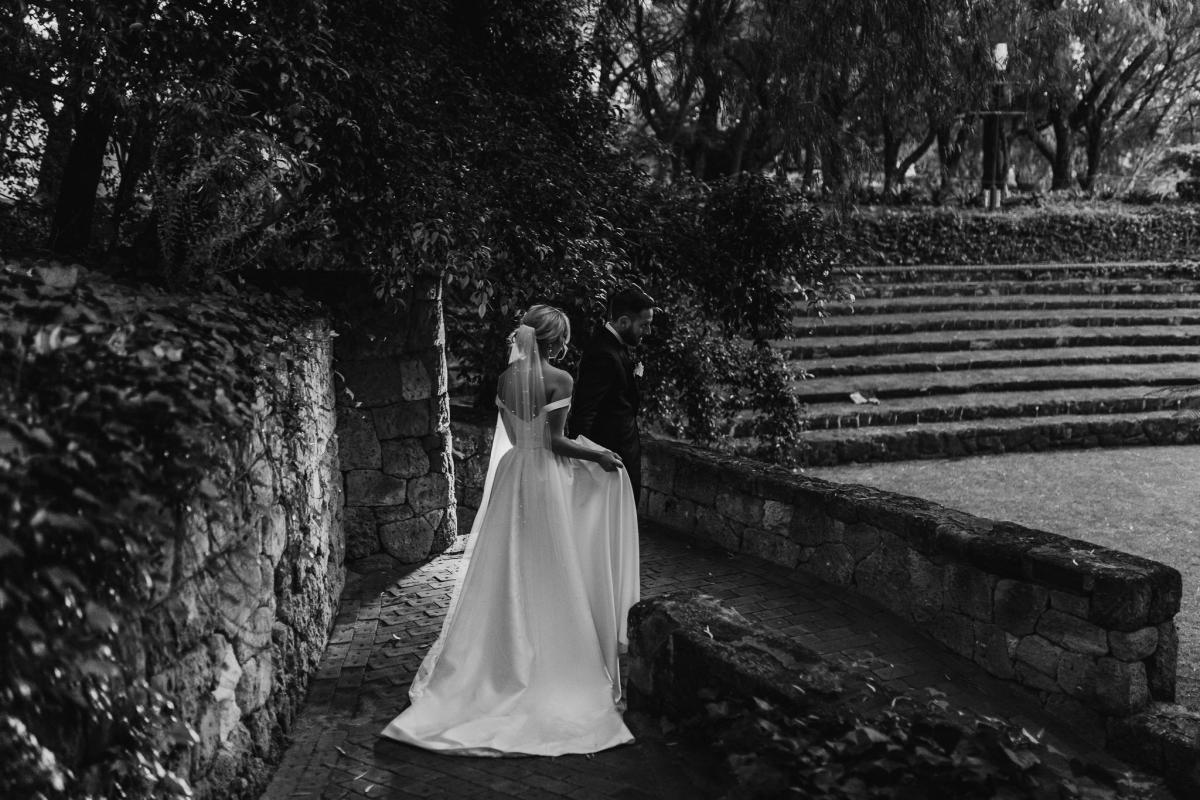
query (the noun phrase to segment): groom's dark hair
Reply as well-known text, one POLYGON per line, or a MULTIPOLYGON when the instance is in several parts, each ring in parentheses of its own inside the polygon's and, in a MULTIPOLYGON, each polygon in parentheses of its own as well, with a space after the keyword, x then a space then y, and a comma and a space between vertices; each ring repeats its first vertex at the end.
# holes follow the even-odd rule
POLYGON ((635 317, 645 310, 654 307, 654 300, 638 286, 627 286, 612 294, 609 299, 609 320, 615 320, 623 316, 635 317))

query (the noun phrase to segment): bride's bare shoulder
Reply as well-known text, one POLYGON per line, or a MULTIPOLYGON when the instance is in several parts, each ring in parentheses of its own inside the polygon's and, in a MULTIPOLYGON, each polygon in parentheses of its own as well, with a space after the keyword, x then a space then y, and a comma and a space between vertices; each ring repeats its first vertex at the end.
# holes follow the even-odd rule
POLYGON ((571 394, 573 383, 573 378, 569 372, 549 364, 545 364, 543 371, 544 382, 548 398, 552 397, 557 399, 571 394))

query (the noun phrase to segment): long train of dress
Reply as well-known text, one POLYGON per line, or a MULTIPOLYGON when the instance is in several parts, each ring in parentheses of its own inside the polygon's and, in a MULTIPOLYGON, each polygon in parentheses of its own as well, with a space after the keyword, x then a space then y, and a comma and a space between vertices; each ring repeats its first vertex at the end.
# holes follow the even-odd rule
MULTIPOLYGON (((423 661, 409 693, 412 703, 385 728, 382 735, 433 750, 470 755, 591 753, 633 740, 620 714, 619 650, 627 644, 626 614, 639 597, 639 552, 636 507, 626 471, 606 472, 593 462, 557 457, 541 444, 510 446, 499 423, 485 498, 464 555, 466 561, 440 636, 423 661)), ((543 414, 569 403, 568 399, 544 406, 543 414)))

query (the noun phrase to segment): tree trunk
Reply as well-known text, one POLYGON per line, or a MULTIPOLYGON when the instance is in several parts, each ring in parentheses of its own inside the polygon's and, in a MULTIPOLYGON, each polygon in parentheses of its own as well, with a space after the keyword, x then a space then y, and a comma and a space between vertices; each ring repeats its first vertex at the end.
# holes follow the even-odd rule
POLYGON ((1102 121, 1090 119, 1085 129, 1086 135, 1086 171, 1081 183, 1083 189, 1089 193, 1095 190, 1095 181, 1099 173, 1103 142, 1102 121))
POLYGON ((834 133, 826 141, 822 150, 821 166, 823 185, 826 190, 833 194, 842 194, 848 187, 848 173, 845 149, 838 133, 834 133))
POLYGON ((952 123, 939 126, 936 131, 936 139, 940 178, 940 185, 934 201, 941 204, 955 191, 957 170, 966 149, 965 145, 971 129, 970 120, 965 118, 955 133, 952 123))
POLYGON ((901 141, 898 137, 894 136, 890 122, 885 119, 883 126, 883 193, 885 197, 891 196, 896 180, 896 171, 901 141))
POLYGON ((80 118, 67 157, 48 242, 50 249, 60 253, 78 253, 86 249, 90 241, 97 191, 103 172, 104 158, 115 121, 116 107, 106 90, 99 86, 94 93, 87 109, 80 118))
POLYGON ((742 109, 742 115, 734 135, 732 156, 729 174, 734 177, 742 172, 745 153, 752 129, 752 109, 748 98, 744 103, 742 109))
POLYGON ((817 166, 817 161, 815 147, 810 143, 804 147, 804 156, 802 162, 802 191, 806 192, 812 190, 814 183, 814 176, 817 166))
POLYGON ((72 133, 77 115, 77 108, 69 103, 64 103, 60 111, 47 121, 48 128, 38 173, 38 180, 35 196, 49 202, 56 200, 59 194, 65 165, 72 139, 72 133))
POLYGON ((112 240, 115 244, 119 240, 121 226, 127 213, 132 207, 138 183, 149 168, 154 152, 155 125, 151 113, 144 109, 139 115, 130 139, 127 159, 121 174, 119 186, 114 200, 111 224, 112 230, 112 240))
POLYGON ((1054 112, 1050 118, 1055 136, 1055 144, 1054 157, 1052 163, 1052 190, 1064 190, 1072 188, 1072 169, 1074 142, 1072 133, 1065 115, 1060 112, 1054 112))

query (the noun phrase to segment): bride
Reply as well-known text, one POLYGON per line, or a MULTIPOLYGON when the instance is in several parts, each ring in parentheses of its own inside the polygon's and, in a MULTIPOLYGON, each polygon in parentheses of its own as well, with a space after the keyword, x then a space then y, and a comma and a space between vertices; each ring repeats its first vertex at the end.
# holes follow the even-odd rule
POLYGON ((483 500, 472 527, 442 630, 420 667, 409 691, 411 704, 384 729, 381 735, 432 750, 469 755, 590 753, 633 741, 620 713, 619 649, 627 644, 626 613, 639 598, 639 550, 636 511, 631 484, 618 455, 584 438, 572 440, 563 434, 574 381, 568 373, 549 364, 546 354, 562 355, 570 338, 569 320, 560 309, 540 304, 527 311, 513 337, 508 369, 499 377, 497 403, 499 414, 483 500))

